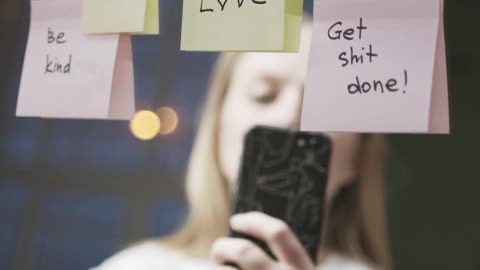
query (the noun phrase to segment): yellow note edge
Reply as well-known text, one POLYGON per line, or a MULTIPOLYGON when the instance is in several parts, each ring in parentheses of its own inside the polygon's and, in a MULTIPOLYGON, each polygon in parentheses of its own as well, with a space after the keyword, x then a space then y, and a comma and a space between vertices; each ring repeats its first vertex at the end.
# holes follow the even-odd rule
POLYGON ((132 34, 139 35, 155 35, 160 33, 159 16, 159 0, 147 0, 146 3, 145 24, 144 30, 140 32, 136 32, 132 34))
POLYGON ((159 28, 158 0, 83 0, 82 28, 82 32, 88 34, 100 34, 123 33, 148 34, 159 34, 159 28))
POLYGON ((255 51, 288 52, 298 52, 303 11, 303 0, 264 0, 260 1, 244 0, 184 0, 183 7, 183 17, 181 43, 181 50, 190 51, 255 51))

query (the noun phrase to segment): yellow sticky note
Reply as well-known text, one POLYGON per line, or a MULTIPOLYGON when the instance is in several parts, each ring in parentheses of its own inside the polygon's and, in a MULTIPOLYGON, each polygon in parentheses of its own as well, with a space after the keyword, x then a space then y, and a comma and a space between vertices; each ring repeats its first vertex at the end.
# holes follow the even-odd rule
POLYGON ((300 45, 300 40, 302 24, 303 14, 303 0, 287 0, 286 3, 286 8, 285 13, 286 15, 285 19, 284 38, 284 51, 289 52, 298 52, 300 45))
POLYGON ((150 35, 159 34, 159 0, 147 0, 146 5, 145 22, 145 26, 143 31, 134 34, 143 35, 150 35))
POLYGON ((148 34, 158 34, 159 30, 158 21, 158 0, 83 0, 82 28, 82 32, 89 34, 131 33, 148 34))
POLYGON ((190 51, 261 51, 284 52, 298 52, 303 11, 303 0, 264 0, 260 1, 246 0, 184 0, 183 7, 183 14, 181 50, 190 51))

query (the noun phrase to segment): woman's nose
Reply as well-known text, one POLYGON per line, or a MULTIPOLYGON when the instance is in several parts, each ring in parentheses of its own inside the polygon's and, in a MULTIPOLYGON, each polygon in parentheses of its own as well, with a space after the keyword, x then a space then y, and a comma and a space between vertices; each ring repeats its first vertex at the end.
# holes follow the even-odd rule
POLYGON ((289 122, 288 127, 289 128, 295 129, 299 129, 300 127, 301 110, 300 108, 301 104, 302 103, 298 104, 297 109, 293 115, 292 116, 289 122))
POLYGON ((286 116, 285 114, 286 126, 289 128, 298 129, 300 126, 301 112, 303 100, 303 86, 299 87, 300 86, 292 86, 292 89, 288 89, 289 96, 288 99, 290 104, 289 106, 285 106, 286 108, 286 116))

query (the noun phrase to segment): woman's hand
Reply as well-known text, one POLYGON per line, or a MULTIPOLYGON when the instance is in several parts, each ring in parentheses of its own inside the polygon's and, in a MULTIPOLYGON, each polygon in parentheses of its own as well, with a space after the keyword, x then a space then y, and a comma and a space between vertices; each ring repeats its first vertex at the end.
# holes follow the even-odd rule
POLYGON ((279 261, 274 261, 259 247, 247 240, 238 238, 222 238, 216 241, 213 246, 211 252, 212 257, 216 264, 218 270, 231 270, 235 268, 223 265, 226 263, 232 263, 239 266, 243 270, 314 270, 314 265, 300 242, 286 224, 287 223, 259 212, 251 212, 251 213, 235 215, 231 218, 230 223, 233 230, 253 237, 266 242, 272 252, 279 261))

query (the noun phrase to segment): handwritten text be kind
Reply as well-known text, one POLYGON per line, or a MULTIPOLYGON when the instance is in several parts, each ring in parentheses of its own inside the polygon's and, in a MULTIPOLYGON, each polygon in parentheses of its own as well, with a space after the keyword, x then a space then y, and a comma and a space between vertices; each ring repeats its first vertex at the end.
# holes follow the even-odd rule
MULTIPOLYGON (((47 53, 46 58, 45 74, 52 74, 56 73, 63 74, 70 74, 71 70, 72 56, 70 53, 68 57, 68 61, 61 62, 57 56, 52 56, 47 53)), ((51 28, 48 28, 47 38, 47 42, 48 46, 65 46, 67 41, 64 32, 55 33, 51 28)))

